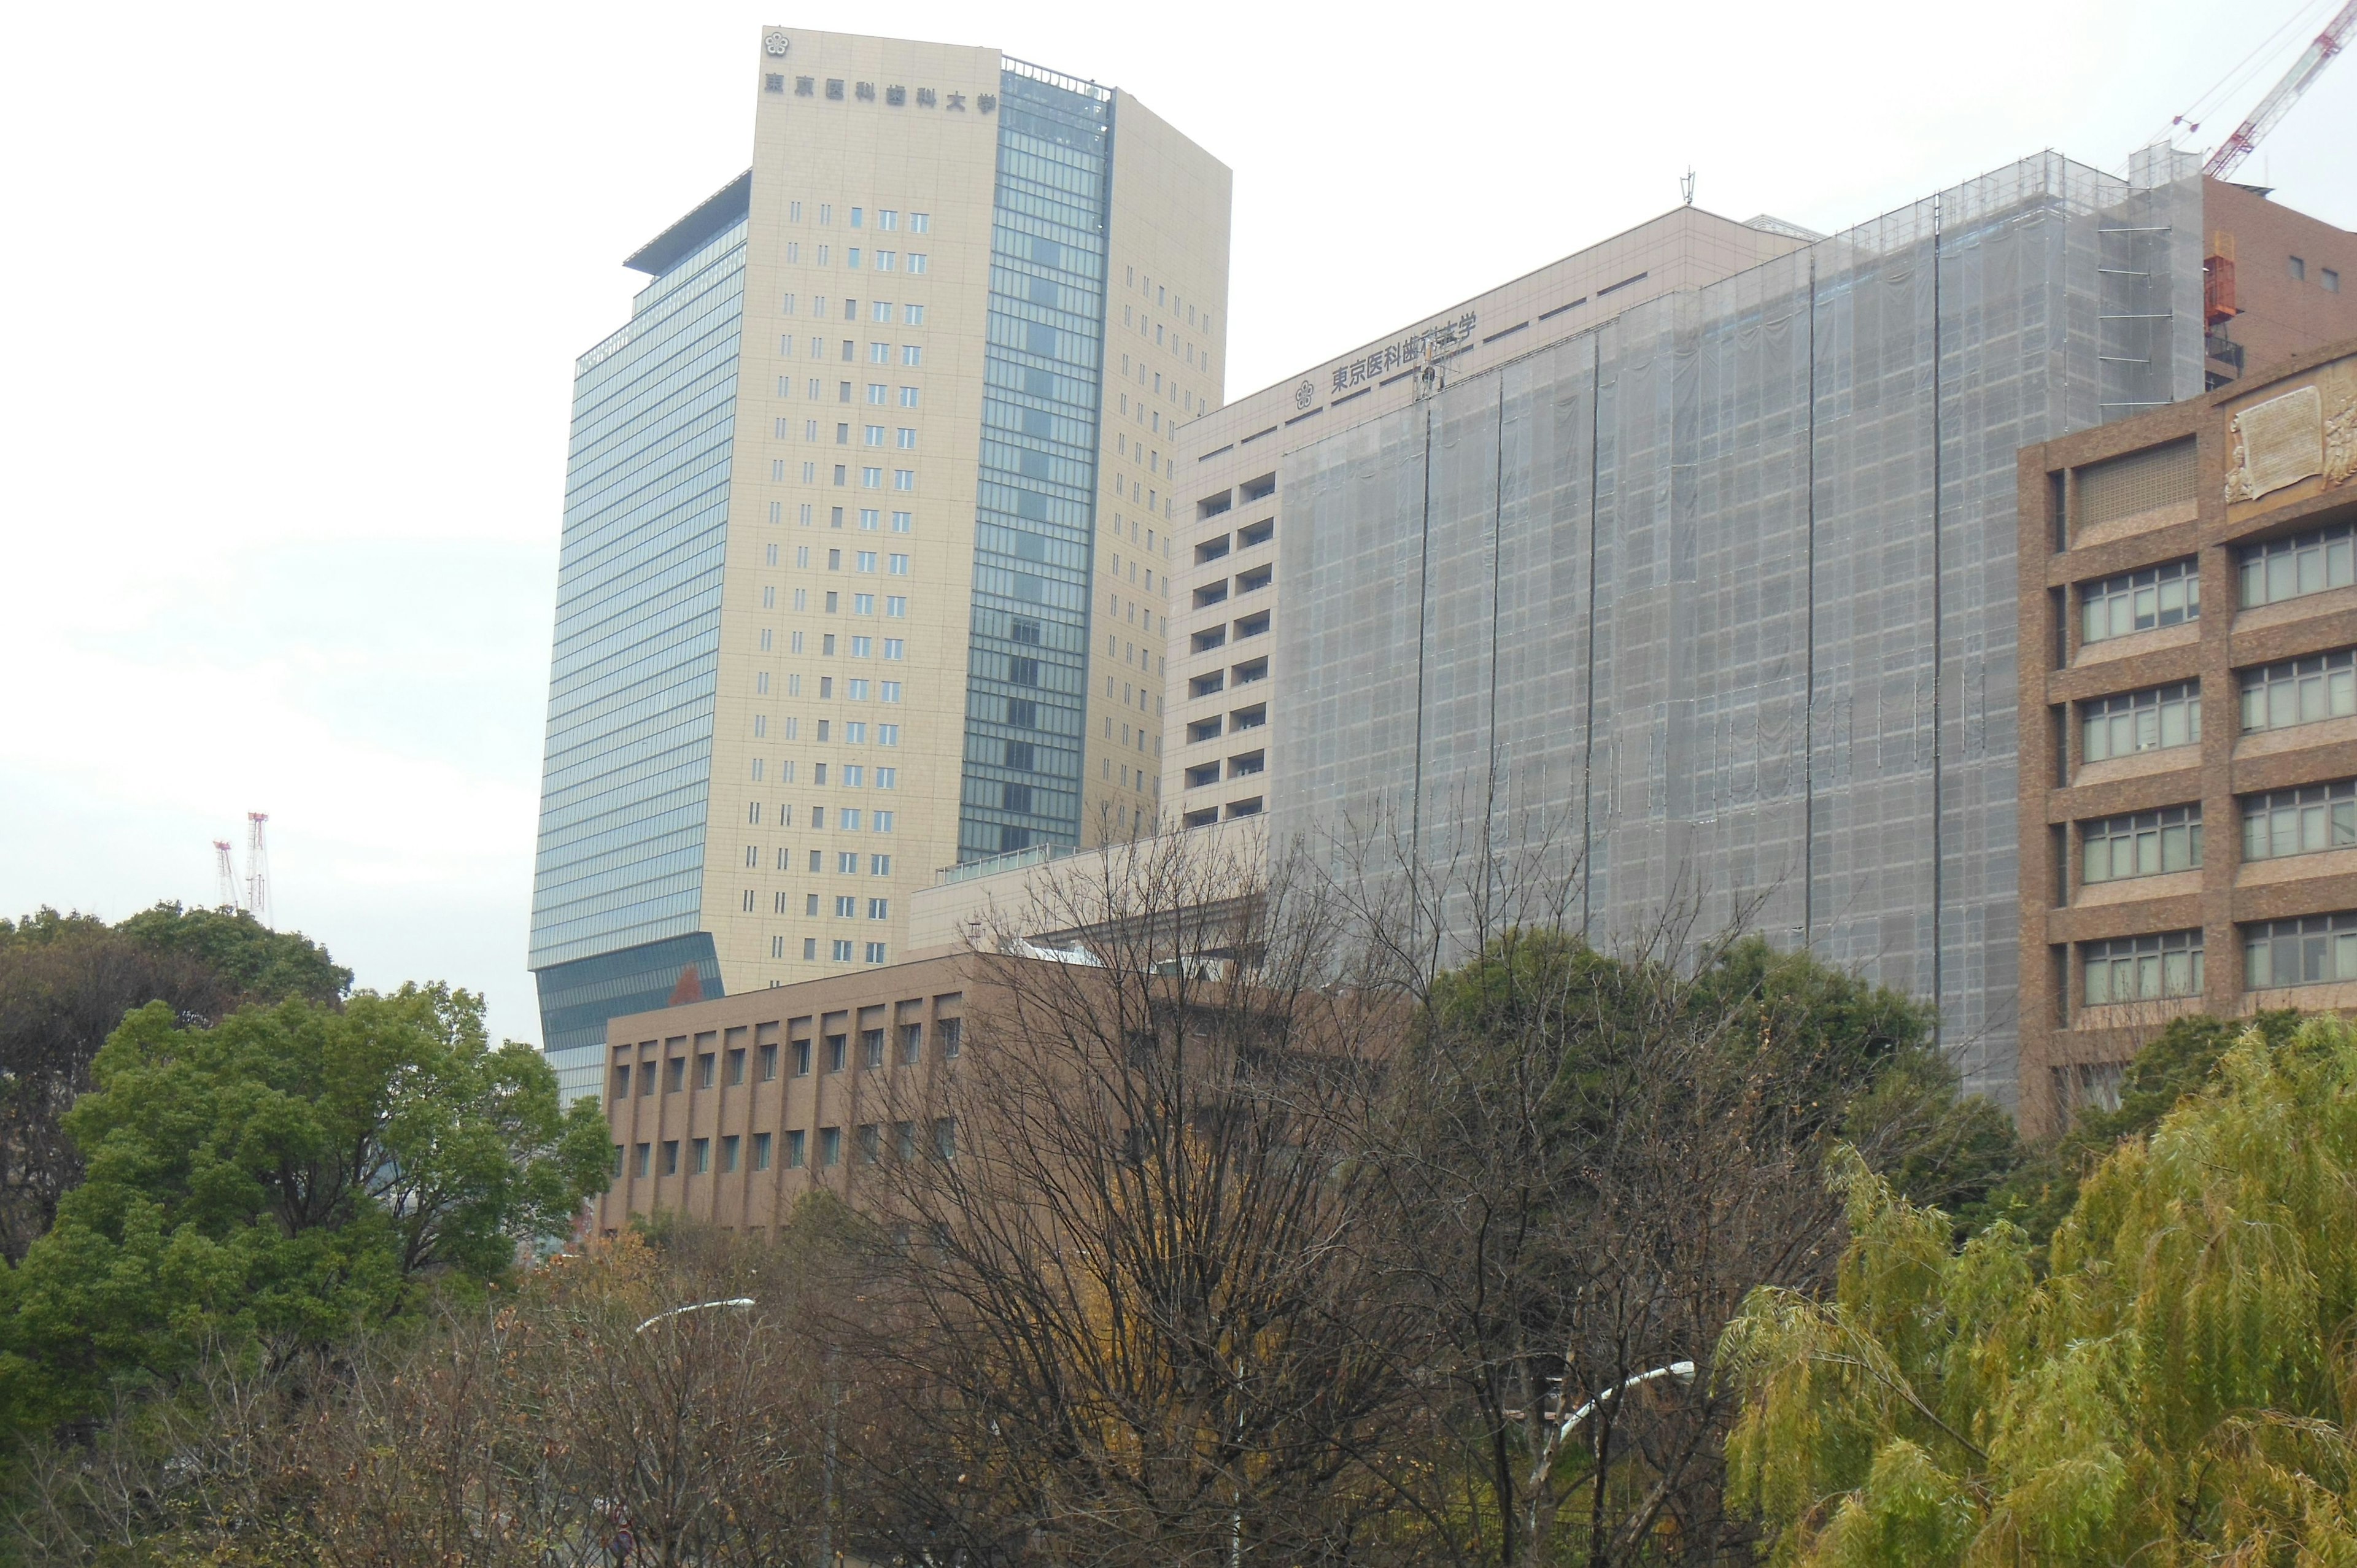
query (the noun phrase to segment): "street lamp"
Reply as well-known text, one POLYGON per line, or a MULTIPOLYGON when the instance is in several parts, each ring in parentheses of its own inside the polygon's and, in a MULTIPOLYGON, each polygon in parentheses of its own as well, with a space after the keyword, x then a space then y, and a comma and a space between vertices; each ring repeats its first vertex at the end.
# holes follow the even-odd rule
POLYGON ((757 1305, 753 1298, 739 1297, 715 1300, 682 1305, 657 1314, 640 1324, 633 1334, 642 1333, 656 1323, 685 1314, 717 1308, 750 1308, 757 1305))
POLYGON ((1526 1491, 1531 1545, 1535 1554, 1542 1514, 1542 1495, 1556 1457, 1574 1433, 1596 1410, 1622 1392, 1656 1380, 1670 1378, 1690 1387, 1697 1370, 1692 1360, 1681 1359, 1630 1377, 1599 1392, 1548 1430, 1534 1466, 1526 1491))

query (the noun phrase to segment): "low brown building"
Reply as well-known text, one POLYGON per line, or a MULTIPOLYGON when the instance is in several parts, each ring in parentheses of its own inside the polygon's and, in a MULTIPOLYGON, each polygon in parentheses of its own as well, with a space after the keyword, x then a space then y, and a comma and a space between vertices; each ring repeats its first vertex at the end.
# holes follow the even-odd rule
POLYGON ((771 1231, 816 1185, 851 1197, 863 1167, 920 1140, 926 1148, 954 1148, 956 1128, 909 1120, 917 1082, 959 1058, 966 1008, 983 961, 963 953, 864 971, 617 1018, 609 1024, 605 1101, 615 1150, 611 1187, 596 1201, 595 1224, 601 1234, 613 1234, 632 1215, 667 1209, 728 1230, 771 1231))
POLYGON ((2293 357, 2195 400, 2023 450, 2020 462, 2021 1121, 2032 1133, 2058 1127, 2080 1104, 2109 1102, 2133 1052, 2172 1016, 2202 1009, 2229 1017, 2268 1007, 2357 1009, 2357 341, 2293 357))

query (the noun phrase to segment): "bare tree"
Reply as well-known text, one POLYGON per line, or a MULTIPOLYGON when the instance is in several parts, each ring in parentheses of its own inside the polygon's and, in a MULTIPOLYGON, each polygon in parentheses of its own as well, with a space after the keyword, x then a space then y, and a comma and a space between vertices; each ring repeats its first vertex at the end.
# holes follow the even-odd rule
POLYGON ((11 1528, 27 1564, 177 1561, 324 1563, 331 1568, 529 1568, 596 1563, 610 1568, 801 1568, 821 1554, 829 1367, 807 1329, 811 1294, 834 1288, 832 1238, 791 1234, 777 1251, 689 1233, 652 1249, 631 1235, 539 1269, 518 1290, 480 1305, 447 1304, 431 1322, 296 1364, 264 1369, 249 1359, 217 1358, 174 1398, 127 1410, 82 1446, 38 1448, 27 1456, 11 1528), (675 1308, 719 1299, 751 1305, 680 1313, 675 1308))
POLYGON ((1342 911, 1293 877, 1264 874, 1258 847, 1201 837, 1149 839, 1082 858, 1038 881, 1030 907, 979 933, 985 978, 961 1060, 896 1110, 901 1133, 883 1172, 907 1250, 889 1305, 861 1353, 891 1368, 937 1444, 932 1460, 894 1466, 885 1545, 938 1560, 1168 1564, 1369 1561, 1402 1537, 1414 1501, 1392 1474, 1417 1437, 1404 1426, 1402 1326, 1383 1297, 1354 1131, 1372 1071, 1396 1043, 1403 1017, 1381 998, 1336 983, 1342 911))

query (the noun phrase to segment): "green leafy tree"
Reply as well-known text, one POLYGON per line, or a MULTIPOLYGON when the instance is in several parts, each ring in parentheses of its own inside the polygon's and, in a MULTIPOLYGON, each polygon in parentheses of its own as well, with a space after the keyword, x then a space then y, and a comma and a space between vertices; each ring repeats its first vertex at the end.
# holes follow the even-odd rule
MULTIPOLYGON (((2087 1108, 2059 1135, 2032 1151, 1977 1203, 1966 1197, 1955 1211, 1971 1230, 2002 1217, 2023 1228, 2041 1248, 2075 1202, 2082 1179, 2123 1140, 2147 1137, 2184 1097, 2202 1091, 2221 1059, 2246 1029, 2255 1028, 2273 1045, 2286 1044, 2301 1023, 2301 1014, 2289 1009, 2261 1012, 2245 1021, 2199 1014, 2177 1017, 2140 1050, 2126 1069, 2116 1108, 2087 1108)), ((1916 1200, 1954 1205, 1958 1199, 1943 1194, 1921 1192, 1901 1186, 1903 1195, 1916 1200)))
POLYGON ((479 997, 437 985, 358 994, 341 1010, 302 1000, 239 1012, 209 1027, 186 1027, 160 1003, 134 1013, 98 1054, 95 1088, 66 1116, 66 1130, 89 1156, 88 1178, 61 1201, 58 1221, 8 1279, 2 1381, 16 1384, 18 1415, 48 1420, 86 1409, 114 1381, 170 1380, 209 1348, 252 1346, 274 1359, 404 1312, 429 1277, 481 1283, 501 1276, 525 1242, 567 1231, 585 1196, 603 1187, 609 1141, 594 1101, 563 1113, 553 1072, 528 1046, 488 1047, 479 997))
POLYGON ((1756 1291, 1723 1338, 1719 1365, 1744 1399, 1727 1449, 1734 1495, 1775 1528, 1777 1561, 1796 1564, 2344 1563, 2357 1561, 2357 1452, 2349 1431, 2357 1366, 2357 1027, 2336 1018, 2309 1018, 2294 1033, 2252 1027, 2217 1063, 2206 1088, 2163 1114, 2148 1139, 2129 1138, 2093 1168, 2054 1234, 2042 1279, 2027 1232, 2001 1219, 1958 1247, 1947 1215, 1906 1202, 1852 1155, 1837 1171, 1853 1233, 1829 1300, 1774 1287, 1756 1291))
POLYGON ((1932 1043, 1930 1008, 1752 935, 1699 950, 1603 954, 1563 929, 1509 930, 1464 966, 1437 975, 1375 1122, 1383 1187, 1400 1209, 1375 1230, 1401 1239, 1388 1273, 1405 1284, 1426 1338, 1415 1354, 1456 1449, 1438 1448, 1442 1475, 1467 1500, 1448 1512, 1469 1561, 1611 1563, 1741 1557, 1749 1530, 1721 1509, 1719 1456, 1733 1402, 1704 1375, 1689 1386, 1672 1368, 1701 1364, 1751 1287, 1768 1280, 1801 1288, 1824 1283, 1839 1244, 1838 1210, 1818 1178, 1826 1150, 1844 1138, 1911 1192, 1983 1194, 2017 1155, 2010 1124, 1996 1107, 1960 1096, 1955 1074, 1932 1043), (1553 1419, 1592 1399, 1585 1423, 1566 1437, 1553 1419), (1626 1397, 1597 1398, 1643 1378, 1626 1397))
POLYGON ((132 1009, 160 1000, 185 1022, 214 1022, 240 1006, 273 1004, 296 996, 330 1007, 349 990, 352 977, 323 948, 298 934, 271 931, 246 915, 161 904, 113 927, 95 917, 43 908, 17 922, 0 920, 0 1257, 14 1263, 53 1221, 59 1197, 81 1178, 81 1155, 61 1129, 64 1113, 91 1085, 91 1065, 102 1043, 132 1009))

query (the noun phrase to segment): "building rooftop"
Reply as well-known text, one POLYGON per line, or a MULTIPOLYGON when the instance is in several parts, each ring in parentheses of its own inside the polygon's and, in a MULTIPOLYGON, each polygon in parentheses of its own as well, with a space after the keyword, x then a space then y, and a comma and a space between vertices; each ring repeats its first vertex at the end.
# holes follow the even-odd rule
POLYGON ((748 214, 752 173, 749 169, 736 177, 624 260, 624 266, 657 277, 694 251, 707 239, 748 214))

